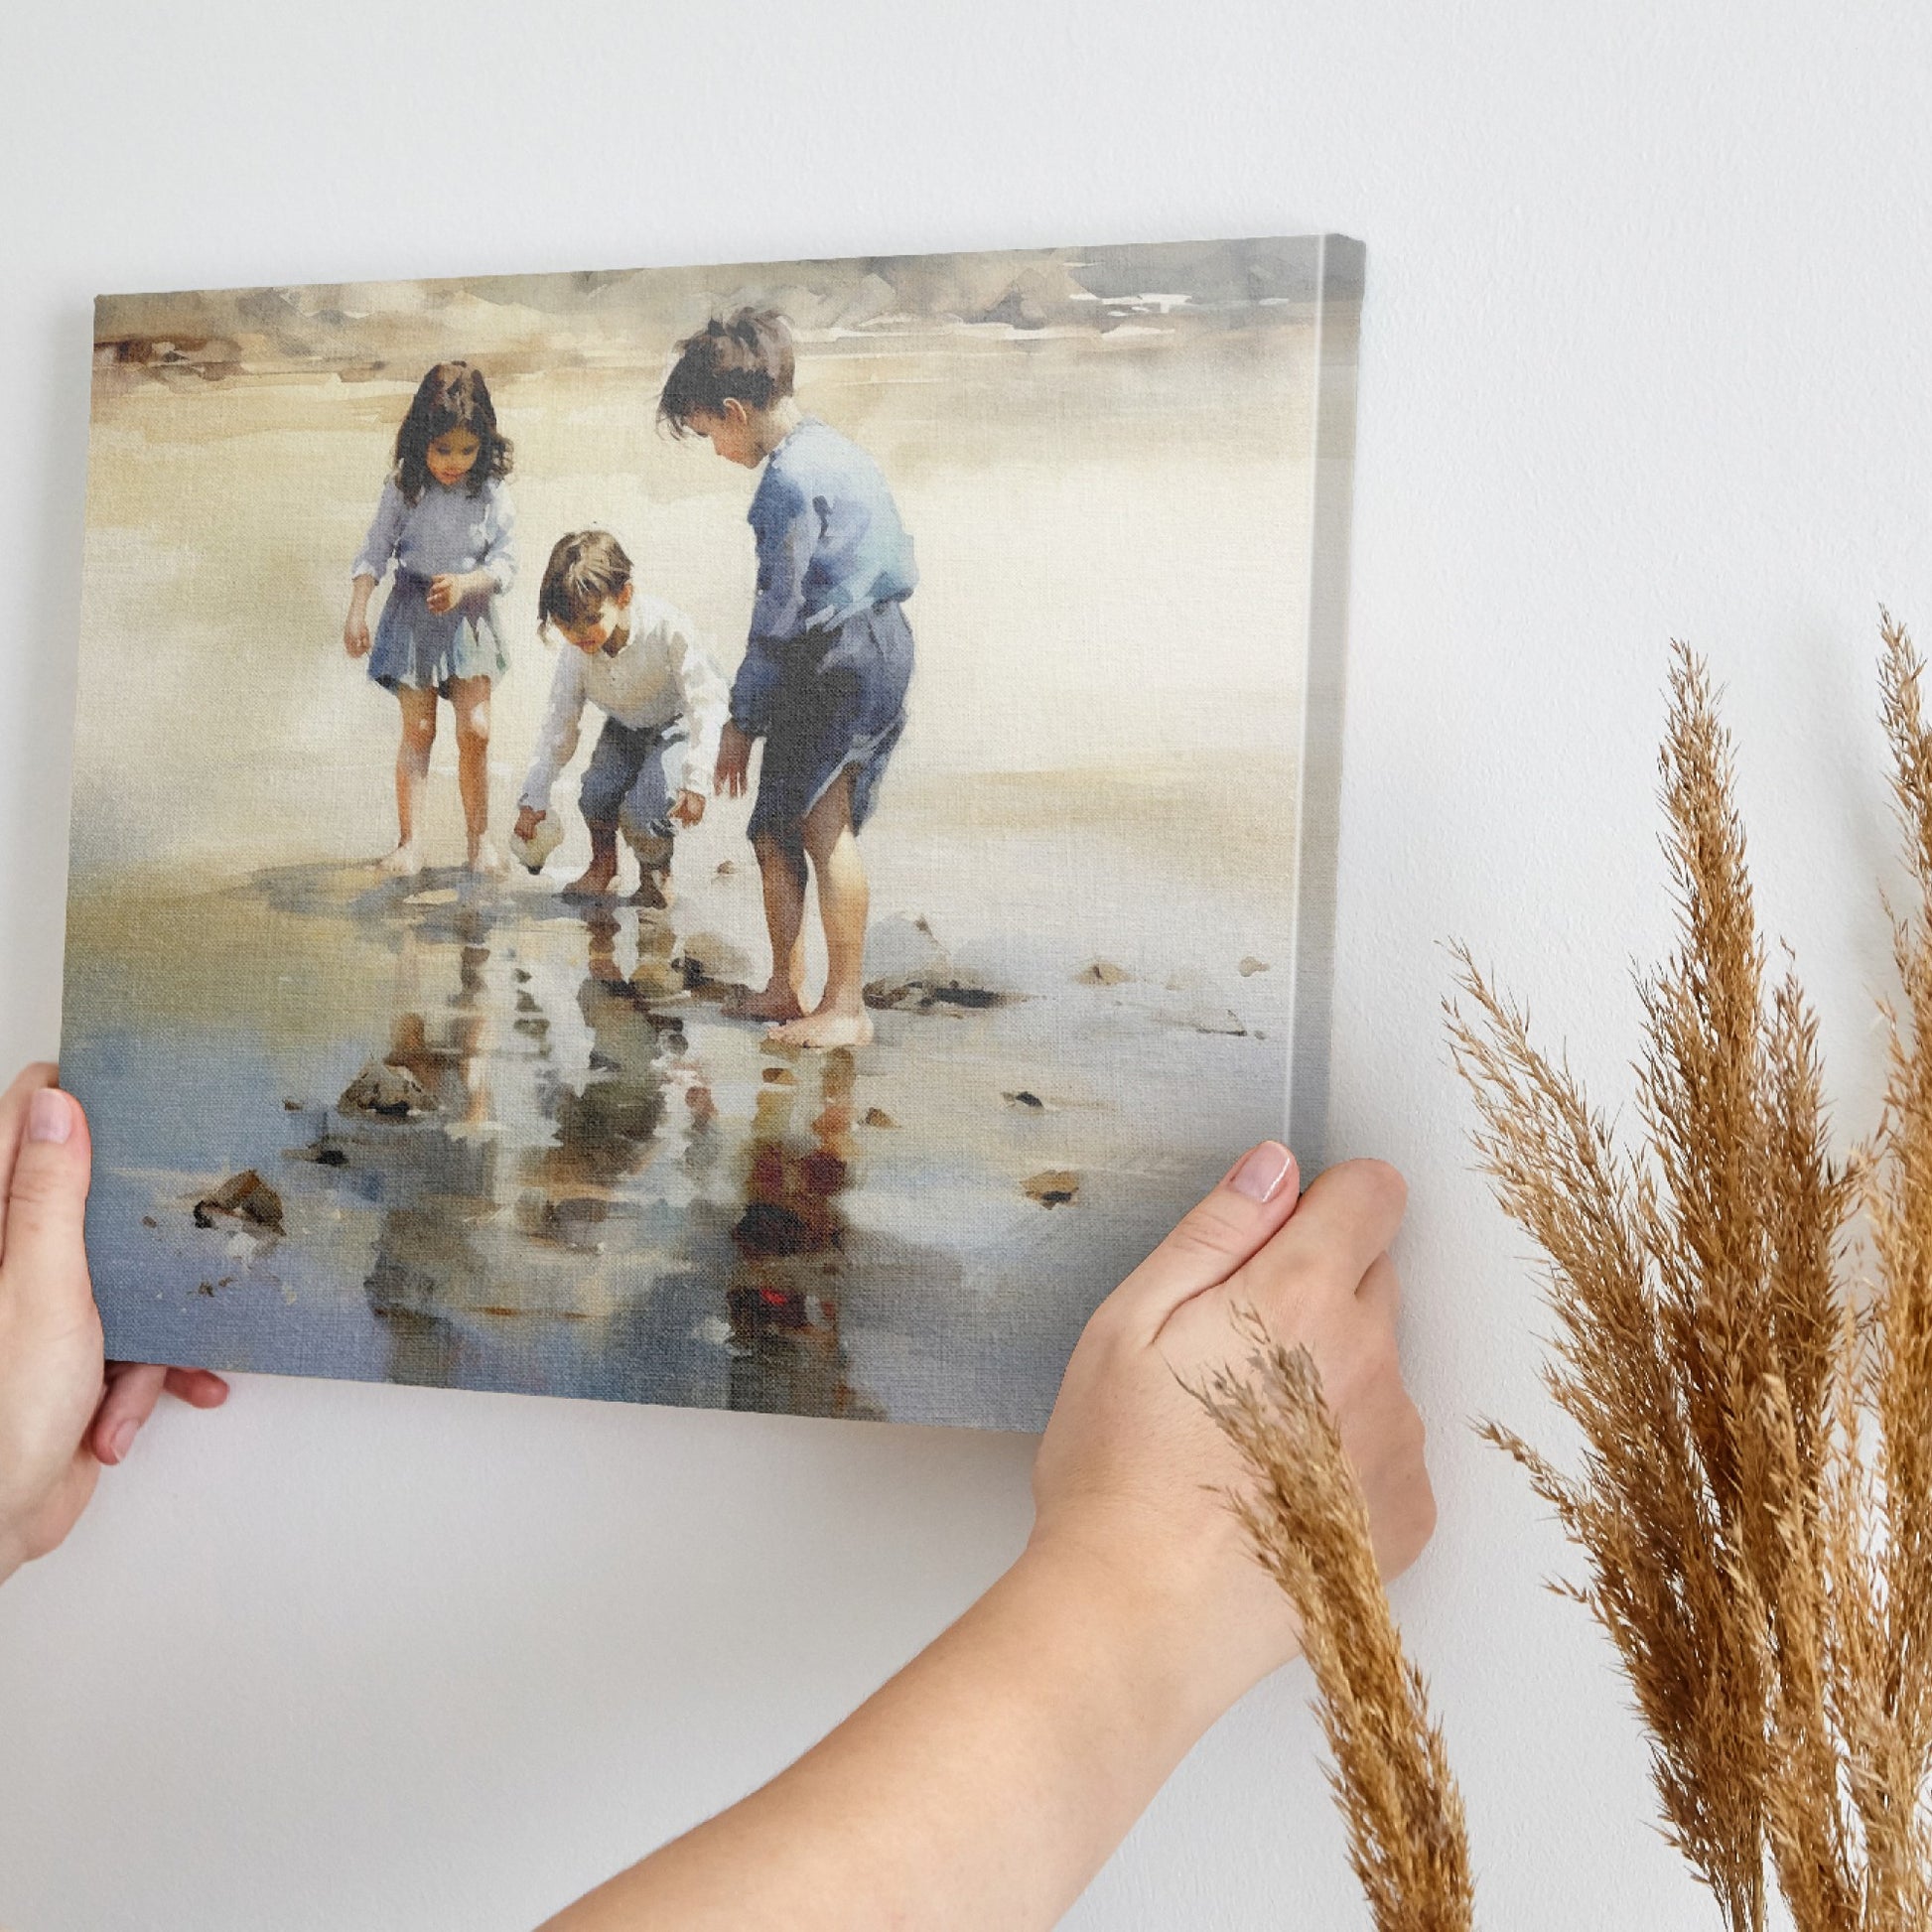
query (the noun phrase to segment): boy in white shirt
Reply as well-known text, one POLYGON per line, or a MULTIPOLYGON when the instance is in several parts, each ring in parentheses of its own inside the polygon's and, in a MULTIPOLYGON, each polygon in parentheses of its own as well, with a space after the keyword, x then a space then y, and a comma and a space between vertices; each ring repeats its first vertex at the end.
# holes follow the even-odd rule
POLYGON ((728 705, 728 692, 691 620, 662 601, 635 593, 630 559, 610 533, 590 529, 561 537, 553 548, 539 591, 539 631, 552 624, 572 648, 560 657, 533 760, 519 796, 516 838, 528 842, 550 810, 551 787, 578 748, 582 710, 587 699, 608 715, 579 793, 592 844, 591 867, 563 890, 565 897, 603 897, 616 883, 620 829, 639 859, 640 883, 631 902, 661 908, 667 904, 674 825, 694 827, 703 817, 728 705))

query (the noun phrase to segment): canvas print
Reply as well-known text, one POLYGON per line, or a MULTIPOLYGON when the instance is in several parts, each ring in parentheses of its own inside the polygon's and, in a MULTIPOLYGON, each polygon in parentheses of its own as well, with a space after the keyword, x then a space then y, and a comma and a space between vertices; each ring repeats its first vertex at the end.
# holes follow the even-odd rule
POLYGON ((1362 248, 1325 236, 110 297, 97 303, 62 1072, 91 1112, 98 1152, 87 1235, 112 1355, 173 1363, 893 1421, 1037 1429, 1087 1313, 1244 1147, 1274 1134, 1317 1164, 1325 1082, 1346 555, 1362 248))

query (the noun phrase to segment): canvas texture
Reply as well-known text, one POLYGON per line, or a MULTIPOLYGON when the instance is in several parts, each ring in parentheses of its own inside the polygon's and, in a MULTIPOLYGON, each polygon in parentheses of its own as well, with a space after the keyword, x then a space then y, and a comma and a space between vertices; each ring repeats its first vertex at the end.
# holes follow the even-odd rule
POLYGON ((926 1424, 1035 1429, 1089 1312, 1251 1142, 1292 1134, 1306 1167, 1317 1161, 1327 1059, 1342 639, 1362 249, 1330 236, 103 298, 97 307, 77 719, 63 1079, 94 1124, 89 1249, 112 1355, 123 1359, 926 1424), (679 343, 746 310, 780 317, 795 359, 795 396, 755 414, 777 442, 755 463, 657 419, 679 343), (398 488, 398 440, 428 370, 461 360, 486 379, 500 473, 398 488), (544 566, 566 532, 610 532, 633 581, 617 632, 595 651, 539 631, 544 566), (799 894, 801 1009, 862 983, 857 1010, 830 1012, 823 1039, 756 1010, 773 981, 772 894, 799 894), (382 870, 398 843, 398 768, 433 731, 406 865, 382 870), (358 575, 374 587, 367 656, 349 654, 344 628, 358 575), (615 819, 610 891, 568 896, 615 819), (716 785, 719 745, 751 744, 742 795, 716 785), (529 797, 548 801, 535 838, 514 838, 529 797))

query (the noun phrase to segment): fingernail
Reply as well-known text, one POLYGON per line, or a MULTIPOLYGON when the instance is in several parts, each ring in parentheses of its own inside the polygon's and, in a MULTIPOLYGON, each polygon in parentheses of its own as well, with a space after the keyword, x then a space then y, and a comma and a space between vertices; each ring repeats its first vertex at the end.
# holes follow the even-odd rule
POLYGON ((108 1445, 112 1460, 117 1463, 125 1458, 137 1434, 139 1425, 131 1418, 125 1418, 117 1425, 111 1434, 108 1445))
POLYGON ((1272 1199, 1283 1183, 1293 1166, 1293 1158, 1286 1148, 1275 1142, 1267 1142, 1253 1149, 1242 1162, 1231 1178, 1230 1184, 1235 1190, 1263 1203, 1272 1199))
POLYGON ((69 1139, 72 1126, 72 1108, 68 1096, 56 1089, 44 1088, 35 1092, 30 1102, 27 1136, 31 1142, 64 1143, 69 1139))

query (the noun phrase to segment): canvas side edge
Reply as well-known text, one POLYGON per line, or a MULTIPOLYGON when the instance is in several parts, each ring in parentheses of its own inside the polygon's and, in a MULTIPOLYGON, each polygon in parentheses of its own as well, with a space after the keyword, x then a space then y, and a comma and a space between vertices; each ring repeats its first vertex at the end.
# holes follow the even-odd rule
POLYGON ((1325 1164, 1330 1070, 1346 643, 1361 304, 1365 277, 1365 245, 1351 238, 1332 234, 1321 237, 1316 364, 1306 677, 1302 721, 1291 1064, 1289 1070, 1288 1131, 1303 1173, 1311 1175, 1325 1164))
POLYGON ((102 308, 112 298, 97 294, 91 305, 87 342, 88 403, 86 422, 86 459, 83 471, 78 554, 73 565, 82 588, 74 633, 70 639, 74 669, 72 695, 67 718, 69 760, 68 828, 64 844, 64 870, 60 901, 62 924, 62 955, 60 1021, 60 1049, 62 1064, 66 1064, 71 1003, 69 999, 74 963, 70 939, 71 909, 75 878, 72 851, 74 832, 74 789, 78 774, 78 736, 86 668, 84 648, 86 628, 86 553, 92 522, 92 494, 96 481, 95 416, 98 400, 95 359, 102 308))

